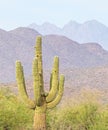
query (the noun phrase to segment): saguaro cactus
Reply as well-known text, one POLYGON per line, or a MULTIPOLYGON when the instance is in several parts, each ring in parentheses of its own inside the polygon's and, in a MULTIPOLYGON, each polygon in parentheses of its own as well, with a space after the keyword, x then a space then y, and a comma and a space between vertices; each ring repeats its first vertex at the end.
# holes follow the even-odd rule
POLYGON ((24 77, 23 68, 20 61, 16 61, 16 79, 20 96, 21 96, 23 101, 28 105, 28 107, 35 110, 34 121, 34 126, 33 124, 34 130, 46 130, 46 112, 47 108, 52 108, 56 106, 60 101, 62 97, 63 93, 64 83, 64 75, 60 75, 60 78, 59 75, 59 59, 56 55, 54 58, 54 62, 53 67, 51 74, 50 81, 50 89, 49 93, 46 93, 44 90, 43 72, 42 65, 42 39, 39 35, 36 40, 35 53, 35 55, 32 66, 33 83, 34 93, 34 100, 33 100, 29 98, 26 90, 25 81, 24 77))

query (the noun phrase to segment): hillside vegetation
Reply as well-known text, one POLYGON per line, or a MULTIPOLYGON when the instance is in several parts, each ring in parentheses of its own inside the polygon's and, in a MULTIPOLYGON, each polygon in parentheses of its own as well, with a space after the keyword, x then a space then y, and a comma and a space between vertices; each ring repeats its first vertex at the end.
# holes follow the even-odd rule
MULTIPOLYGON (((73 97, 67 98, 69 99, 63 98, 61 104, 52 110, 47 111, 47 129, 50 130, 107 130, 108 128, 108 106, 106 102, 102 102, 105 100, 104 94, 103 96, 102 93, 96 89, 90 90, 92 89, 83 89, 80 93, 80 94, 73 97)), ((33 112, 33 111, 28 109, 22 102, 19 97, 15 95, 7 88, 2 88, 1 86, 0 93, 0 130, 32 130, 33 119, 32 118, 34 113, 33 112)))

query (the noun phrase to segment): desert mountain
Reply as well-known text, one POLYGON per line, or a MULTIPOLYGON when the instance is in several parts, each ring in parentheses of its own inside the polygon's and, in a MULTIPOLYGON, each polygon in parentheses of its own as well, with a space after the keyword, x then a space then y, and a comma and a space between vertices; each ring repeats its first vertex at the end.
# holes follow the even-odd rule
POLYGON ((3 30, 0 30, 0 82, 7 82, 13 80, 15 80, 15 61, 19 59, 19 61, 20 59, 25 66, 25 63, 27 67, 31 67, 30 64, 32 64, 28 61, 31 59, 32 59, 33 55, 33 49, 34 43, 31 41, 35 41, 36 36, 40 34, 32 29, 23 28, 19 28, 14 30, 15 31, 13 35, 13 31, 7 32, 3 30), (26 34, 25 35, 21 35, 21 33, 22 33, 26 34), (28 35, 31 37, 30 39, 28 36, 28 35), (24 36, 26 35, 26 39, 24 36), (25 31, 27 33, 24 33, 25 31), (30 51, 30 55, 29 53, 30 51))
POLYGON ((55 34, 59 35, 60 34, 61 35, 62 34, 62 30, 58 27, 55 25, 48 22, 43 23, 42 25, 38 25, 34 23, 31 24, 27 27, 34 29, 39 31, 37 32, 39 32, 43 35, 55 34))
POLYGON ((81 24, 76 22, 77 21, 71 21, 65 25, 64 26, 63 28, 60 28, 54 25, 49 23, 45 23, 41 25, 39 25, 35 24, 35 23, 28 26, 29 27, 35 29, 40 33, 43 35, 52 34, 56 34, 63 35, 71 39, 72 40, 76 41, 80 43, 94 42, 99 43, 105 48, 107 48, 108 51, 108 45, 107 47, 108 41, 108 27, 101 23, 95 20, 90 20, 92 21, 88 21, 81 24))
MULTIPOLYGON (((44 66, 44 70, 50 70, 52 67, 53 57, 57 54, 60 58, 60 65, 61 71, 65 69, 76 68, 94 67, 108 64, 108 51, 104 50, 99 44, 95 43, 90 43, 80 44, 67 38, 68 37, 57 35, 45 35, 47 36, 43 36, 43 56, 44 66)), ((21 27, 14 30, 8 31, 0 30, 0 82, 8 82, 15 81, 15 61, 19 59, 22 63, 24 67, 24 71, 26 76, 30 76, 31 72, 32 60, 34 56, 34 48, 36 37, 36 36, 41 34, 32 29, 28 28, 21 27)))

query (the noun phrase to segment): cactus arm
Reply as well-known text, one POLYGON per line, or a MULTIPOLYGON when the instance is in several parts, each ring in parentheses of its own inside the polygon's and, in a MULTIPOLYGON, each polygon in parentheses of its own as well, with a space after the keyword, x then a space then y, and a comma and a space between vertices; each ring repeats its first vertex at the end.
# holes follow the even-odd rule
POLYGON ((46 98, 46 102, 51 102, 55 97, 57 92, 58 86, 58 82, 59 68, 59 59, 56 55, 54 58, 54 63, 52 73, 52 79, 51 80, 52 82, 51 86, 51 90, 49 92, 48 96, 46 98))
POLYGON ((52 86, 52 72, 50 75, 50 89, 48 90, 51 90, 52 86))
POLYGON ((42 62, 42 40, 41 36, 38 36, 36 39, 36 44, 35 49, 36 47, 35 51, 36 49, 35 54, 35 59, 36 57, 38 61, 38 65, 39 79, 40 83, 39 83, 41 87, 41 92, 44 93, 43 83, 44 85, 43 80, 43 75, 42 62))
POLYGON ((60 101, 62 97, 64 89, 64 79, 65 81, 64 75, 61 75, 60 78, 59 84, 59 88, 57 96, 52 102, 48 103, 47 104, 47 108, 52 108, 56 106, 60 101))
POLYGON ((38 65, 38 60, 35 58, 34 57, 33 64, 33 68, 32 66, 33 70, 32 68, 33 80, 34 94, 35 99, 37 107, 38 106, 42 105, 41 104, 41 87, 39 83, 39 78, 38 65))
POLYGON ((33 108, 35 107, 35 103, 31 100, 29 99, 26 89, 25 85, 25 81, 24 77, 23 68, 20 61, 16 61, 16 78, 19 92, 20 95, 24 101, 28 106, 28 107, 33 108))

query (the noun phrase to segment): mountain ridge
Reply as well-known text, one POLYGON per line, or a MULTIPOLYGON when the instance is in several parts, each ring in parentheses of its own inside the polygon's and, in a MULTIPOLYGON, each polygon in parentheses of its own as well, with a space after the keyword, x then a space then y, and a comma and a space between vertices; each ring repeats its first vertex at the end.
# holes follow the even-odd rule
MULTIPOLYGON (((33 29, 22 27, 9 31, 3 31, 2 37, 0 37, 0 82, 8 82, 15 81, 15 61, 19 59, 24 67, 25 78, 31 75, 32 73, 32 62, 34 55, 34 49, 36 38, 36 36, 41 35, 43 44, 42 43, 43 55, 43 65, 45 70, 50 70, 52 67, 53 57, 57 54, 60 58, 60 70, 75 68, 96 67, 94 66, 107 65, 108 63, 108 51, 104 50, 99 44, 94 43, 84 44, 80 44, 70 39, 65 36, 55 35, 49 35, 43 36, 39 33, 33 29), (93 50, 95 47, 95 51, 93 50)), ((1 30, 0 33, 2 32, 1 30)))
POLYGON ((61 28, 56 26, 56 25, 48 23, 47 24, 46 28, 43 27, 44 24, 38 26, 37 24, 35 27, 35 23, 32 27, 32 25, 27 26, 30 28, 33 28, 37 30, 37 31, 43 35, 53 34, 62 35, 63 35, 71 39, 72 40, 79 42, 79 43, 94 42, 100 43, 105 49, 106 47, 108 51, 108 45, 107 47, 108 41, 108 27, 100 22, 99 22, 96 20, 90 20, 88 21, 87 21, 83 23, 79 23, 75 21, 71 21, 66 24, 61 28), (50 26, 50 27, 48 26, 49 24, 50 26), (54 27, 55 29, 55 30, 53 29, 54 27))

